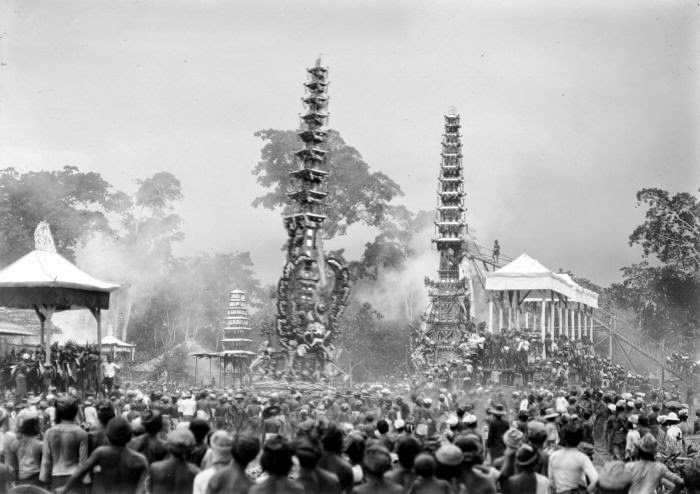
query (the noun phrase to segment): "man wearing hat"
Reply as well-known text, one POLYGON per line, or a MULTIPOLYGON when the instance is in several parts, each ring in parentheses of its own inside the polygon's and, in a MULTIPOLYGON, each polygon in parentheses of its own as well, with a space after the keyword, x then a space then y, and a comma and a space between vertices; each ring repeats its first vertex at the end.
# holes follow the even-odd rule
POLYGON ((496 404, 490 409, 486 411, 494 417, 488 428, 488 433, 486 441, 486 447, 488 450, 492 463, 498 458, 502 456, 506 448, 503 438, 504 434, 509 430, 510 426, 504 418, 506 414, 505 407, 501 404, 496 404))
POLYGON ((641 440, 638 445, 638 452, 639 460, 626 465, 626 469, 631 475, 631 486, 629 492, 632 494, 644 494, 656 492, 656 488, 660 480, 664 479, 678 486, 683 485, 683 479, 679 476, 669 470, 667 466, 660 462, 656 462, 657 446, 657 442, 652 434, 646 434, 641 440))
POLYGON ((544 494, 549 494, 550 490, 550 480, 545 476, 535 472, 535 468, 538 462, 539 458, 538 452, 529 444, 524 444, 518 448, 515 457, 515 462, 519 469, 520 473, 506 479, 503 487, 504 493, 521 493, 544 494))
POLYGON ((675 454, 683 452, 683 442, 682 444, 683 436, 682 431, 678 425, 680 421, 675 412, 670 412, 666 418, 666 424, 668 424, 668 428, 666 431, 664 445, 667 454, 675 454))

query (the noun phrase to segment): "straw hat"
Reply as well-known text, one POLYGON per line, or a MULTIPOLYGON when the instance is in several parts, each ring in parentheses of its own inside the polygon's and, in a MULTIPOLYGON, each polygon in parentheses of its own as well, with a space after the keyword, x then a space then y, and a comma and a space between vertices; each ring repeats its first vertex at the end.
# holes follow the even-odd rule
POLYGON ((670 412, 666 417, 666 422, 669 423, 675 424, 680 422, 680 421, 675 412, 670 412))
POLYGON ((555 418, 559 416, 560 414, 556 410, 552 408, 549 408, 545 410, 545 414, 542 418, 546 419, 555 418))

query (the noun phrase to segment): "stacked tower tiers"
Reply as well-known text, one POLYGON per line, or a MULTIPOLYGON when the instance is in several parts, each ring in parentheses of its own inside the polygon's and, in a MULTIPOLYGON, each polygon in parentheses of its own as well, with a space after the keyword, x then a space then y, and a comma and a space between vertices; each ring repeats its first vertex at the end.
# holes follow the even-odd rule
POLYGON ((225 324, 220 342, 224 353, 232 353, 245 352, 249 351, 252 340, 248 338, 251 330, 249 320, 246 295, 243 291, 234 289, 230 291, 229 303, 225 320, 225 324))
POLYGON ((432 346, 432 356, 436 364, 447 361, 456 356, 455 350, 462 339, 469 317, 467 290, 464 281, 460 276, 460 263, 465 254, 467 227, 465 219, 462 153, 460 115, 451 112, 444 116, 444 131, 442 145, 440 173, 438 179, 438 200, 435 223, 436 235, 431 241, 435 243, 440 256, 437 281, 427 280, 431 302, 425 315, 426 328, 425 335, 432 346))

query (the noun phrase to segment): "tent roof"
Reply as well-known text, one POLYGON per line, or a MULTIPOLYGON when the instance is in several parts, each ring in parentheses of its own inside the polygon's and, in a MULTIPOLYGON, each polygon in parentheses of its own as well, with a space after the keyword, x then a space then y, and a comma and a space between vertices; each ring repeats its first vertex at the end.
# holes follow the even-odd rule
POLYGON ((113 346, 133 348, 136 345, 126 343, 115 337, 111 335, 108 335, 102 338, 102 346, 113 346))
POLYGON ((57 287, 106 292, 111 292, 117 289, 119 285, 98 280, 77 267, 58 253, 39 250, 34 250, 0 271, 0 287, 57 287))
POLYGON ((59 310, 90 308, 109 309, 109 293, 117 289, 118 285, 99 280, 84 272, 58 253, 42 250, 34 250, 0 271, 0 305, 15 308, 29 309, 39 305, 52 306, 59 310))
POLYGON ((495 273, 500 273, 505 275, 510 274, 520 275, 521 274, 544 274, 552 272, 538 261, 524 252, 523 254, 504 266, 495 270, 495 273))
POLYGON ((486 275, 485 289, 492 291, 531 291, 548 292, 552 291, 561 295, 573 302, 582 303, 592 307, 597 307, 597 294, 578 285, 569 275, 562 273, 554 273, 535 259, 524 253, 506 265, 486 275))

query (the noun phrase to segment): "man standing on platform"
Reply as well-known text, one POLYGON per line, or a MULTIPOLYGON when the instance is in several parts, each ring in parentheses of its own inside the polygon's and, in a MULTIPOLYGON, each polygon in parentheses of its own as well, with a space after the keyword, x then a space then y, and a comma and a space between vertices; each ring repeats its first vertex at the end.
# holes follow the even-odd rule
POLYGON ((112 356, 106 356, 106 361, 102 361, 102 374, 103 378, 102 385, 106 390, 106 394, 109 394, 111 392, 114 382, 115 377, 117 372, 120 368, 117 364, 112 362, 112 356))

